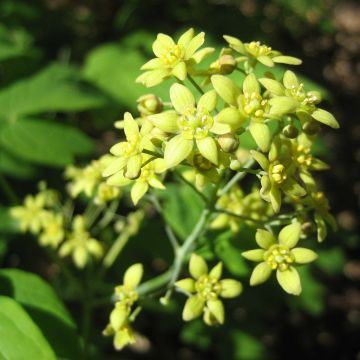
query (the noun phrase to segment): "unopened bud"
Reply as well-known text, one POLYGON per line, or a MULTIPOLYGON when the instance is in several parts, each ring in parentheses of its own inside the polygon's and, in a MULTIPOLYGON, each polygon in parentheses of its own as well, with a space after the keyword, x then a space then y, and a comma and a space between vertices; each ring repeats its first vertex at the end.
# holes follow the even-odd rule
POLYGON ((163 104, 160 98, 157 96, 153 94, 145 94, 147 95, 140 96, 137 100, 138 105, 137 107, 141 115, 144 116, 155 114, 161 112, 163 108, 163 104))
POLYGON ((225 55, 224 55, 219 58, 218 63, 220 72, 225 75, 228 74, 232 73, 235 69, 237 65, 235 58, 231 55, 227 55, 229 54, 225 55))
POLYGON ((295 126, 291 125, 286 125, 282 131, 283 135, 284 135, 288 138, 293 139, 297 137, 298 135, 298 130, 295 126))
POLYGON ((313 121, 308 121, 304 123, 302 127, 303 131, 308 135, 316 135, 320 130, 320 126, 317 122, 313 121))
POLYGON ((230 133, 225 133, 227 134, 219 135, 217 138, 218 144, 219 142, 220 147, 224 152, 229 153, 236 151, 239 145, 239 139, 234 134, 230 133))
POLYGON ((237 170, 241 169, 242 165, 240 161, 238 160, 231 160, 230 165, 230 169, 234 171, 239 171, 237 170))

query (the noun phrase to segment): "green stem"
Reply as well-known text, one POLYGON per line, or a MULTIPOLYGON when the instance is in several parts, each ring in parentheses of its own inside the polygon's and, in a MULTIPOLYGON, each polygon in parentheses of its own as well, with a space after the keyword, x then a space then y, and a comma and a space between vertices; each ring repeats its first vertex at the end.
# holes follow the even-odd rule
POLYGON ((195 191, 204 202, 207 203, 208 201, 207 197, 201 192, 189 181, 180 173, 179 172, 175 172, 175 175, 183 182, 195 191))
POLYGON ((126 233, 128 232, 123 232, 123 233, 119 235, 105 256, 103 262, 103 267, 107 269, 111 267, 122 250, 130 238, 129 234, 126 233))
POLYGON ((189 74, 188 77, 188 78, 191 83, 200 93, 201 94, 202 94, 203 96, 204 92, 201 88, 196 82, 189 74))
POLYGON ((7 180, 0 172, 0 186, 3 190, 6 196, 12 205, 20 203, 19 202, 19 200, 16 194, 7 180))
POLYGON ((250 161, 249 159, 245 165, 245 168, 232 177, 229 182, 225 185, 223 189, 221 189, 219 196, 220 197, 227 193, 231 188, 233 186, 240 180, 244 178, 247 174, 249 169, 255 162, 251 157, 250 161))
POLYGON ((172 268, 166 271, 166 272, 159 275, 154 278, 147 281, 141 284, 140 285, 137 289, 138 294, 141 296, 151 293, 156 290, 164 286, 170 281, 172 272, 172 268))

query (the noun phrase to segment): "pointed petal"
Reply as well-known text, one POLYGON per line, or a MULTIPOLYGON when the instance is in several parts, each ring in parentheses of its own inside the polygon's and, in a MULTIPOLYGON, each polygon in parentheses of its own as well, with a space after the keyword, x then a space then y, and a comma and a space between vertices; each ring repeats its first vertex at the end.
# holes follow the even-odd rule
POLYGON ((277 270, 276 276, 279 283, 283 290, 290 294, 295 295, 299 295, 302 291, 300 279, 299 275, 296 269, 292 267, 291 267, 287 270, 283 271, 277 270))
POLYGON ((251 275, 250 280, 250 285, 253 286, 258 285, 266 281, 270 276, 272 272, 272 270, 269 265, 265 262, 260 262, 254 269, 251 275))
POLYGON ((221 289, 220 296, 224 298, 232 298, 236 297, 240 295, 243 289, 243 288, 242 284, 238 281, 231 279, 224 279, 220 281, 221 287, 221 289))
POLYGON ((135 179, 139 176, 141 170, 142 160, 142 156, 140 153, 139 155, 135 155, 130 157, 127 162, 126 168, 125 177, 132 180, 135 179))
POLYGON ((272 186, 269 192, 270 201, 274 212, 277 213, 280 211, 282 200, 281 193, 279 189, 277 187, 273 186, 272 186))
POLYGON ((273 94, 277 96, 283 96, 285 90, 282 84, 275 80, 266 78, 262 78, 258 80, 265 88, 273 94))
POLYGON ((222 274, 223 265, 222 262, 220 262, 212 268, 209 273, 209 276, 214 279, 219 280, 221 278, 222 274))
POLYGON ((126 137, 128 140, 133 138, 139 135, 139 127, 138 125, 132 116, 129 112, 126 112, 124 115, 124 130, 126 137))
POLYGON ((123 280, 124 286, 128 289, 134 289, 140 284, 143 274, 143 266, 141 263, 137 263, 132 265, 126 270, 123 280))
POLYGON ((207 307, 210 311, 213 316, 216 320, 218 324, 222 325, 224 323, 225 317, 225 313, 223 304, 220 299, 219 301, 218 299, 216 300, 211 300, 207 301, 206 305, 207 307))
POLYGON ((225 76, 221 75, 214 75, 210 78, 214 88, 220 97, 227 103, 234 106, 237 106, 237 99, 241 92, 240 89, 232 80, 225 76))
POLYGON ((186 32, 181 35, 177 43, 185 48, 188 46, 191 40, 194 36, 194 30, 195 29, 191 28, 186 31, 186 32))
POLYGON ((122 157, 120 158, 114 158, 108 165, 103 172, 102 176, 103 175, 105 177, 112 175, 122 170, 125 166, 127 162, 127 159, 122 157))
POLYGON ((255 161, 257 161, 263 170, 267 170, 269 166, 269 162, 267 158, 261 153, 257 151, 253 150, 250 151, 250 152, 255 161))
POLYGON ((299 222, 295 222, 291 224, 284 227, 280 232, 278 237, 280 245, 284 245, 290 248, 291 248, 295 247, 300 238, 301 230, 301 225, 299 222))
POLYGON ((242 256, 248 260, 257 262, 261 262, 264 261, 264 255, 265 251, 262 249, 253 249, 255 250, 251 250, 243 252, 242 251, 242 256))
POLYGON ((302 62, 302 60, 295 57, 287 56, 280 55, 282 56, 277 56, 272 58, 273 62, 278 63, 286 64, 291 65, 300 65, 302 62))
POLYGON ((204 259, 200 256, 194 253, 191 256, 189 263, 189 271, 192 277, 196 279, 198 279, 202 276, 208 274, 208 267, 204 259))
POLYGON ((183 62, 179 62, 172 70, 172 74, 177 78, 182 81, 186 79, 187 74, 187 70, 185 62, 181 61, 183 62))
POLYGON ((317 259, 318 257, 318 255, 313 251, 309 249, 303 248, 298 247, 291 250, 291 252, 294 256, 295 258, 295 262, 299 264, 305 264, 313 261, 317 259))
POLYGON ((205 303, 203 299, 196 295, 195 295, 188 298, 185 304, 182 315, 184 321, 189 321, 194 319, 198 317, 202 314, 204 307, 205 303))
POLYGON ((157 37, 152 46, 152 48, 154 53, 157 57, 161 57, 162 54, 170 48, 171 48, 176 45, 175 44, 172 38, 169 36, 165 34, 159 33, 157 36, 157 37))
POLYGON ((271 246, 276 243, 276 239, 275 238, 271 233, 267 231, 262 229, 258 229, 256 233, 256 238, 255 236, 256 242, 261 248, 266 250, 267 249, 271 246))
POLYGON ((187 111, 185 110, 191 109, 195 107, 195 99, 189 89, 183 85, 176 83, 171 86, 170 91, 170 98, 172 103, 174 107, 178 113, 182 114, 187 111))
POLYGON ((197 108, 200 109, 205 109, 211 112, 215 109, 217 101, 217 95, 215 90, 211 90, 202 95, 198 102, 197 108))
POLYGON ((316 109, 311 115, 314 119, 318 121, 335 129, 338 129, 340 126, 336 119, 335 118, 331 113, 325 110, 321 109, 316 109))
POLYGON ((256 143, 263 152, 267 152, 269 149, 271 140, 271 136, 270 131, 267 125, 263 123, 252 121, 249 126, 249 130, 256 143))
POLYGON ((287 70, 284 75, 283 80, 284 86, 288 89, 296 88, 300 85, 298 80, 294 72, 287 70))
POLYGON ((260 87, 258 82, 254 73, 251 73, 245 77, 243 84, 243 93, 251 94, 252 93, 259 93, 260 91, 260 87))
POLYGON ((206 47, 196 52, 192 55, 190 59, 194 61, 197 64, 201 62, 204 58, 211 54, 215 51, 215 49, 210 47, 206 47))
POLYGON ((269 67, 273 67, 274 65, 274 63, 272 59, 268 56, 261 56, 257 57, 257 60, 264 65, 269 67))
POLYGON ((198 149, 202 156, 203 156, 217 166, 218 162, 218 151, 217 147, 216 142, 213 138, 209 137, 200 140, 196 140, 196 142, 198 149))
POLYGON ((185 59, 189 59, 203 44, 205 40, 205 33, 203 32, 201 32, 192 39, 188 45, 185 50, 185 59))
POLYGON ((246 118, 242 115, 238 109, 227 107, 222 110, 218 113, 216 117, 216 121, 236 127, 241 127, 239 126, 243 125, 246 120, 246 118))
POLYGON ((147 117, 152 124, 156 127, 165 132, 170 133, 175 133, 179 130, 177 123, 179 116, 175 111, 171 110, 160 113, 147 116, 147 117))
POLYGON ((143 65, 142 65, 140 69, 143 70, 151 70, 159 68, 161 68, 163 65, 160 59, 158 58, 154 58, 150 60, 143 65))
POLYGON ((134 185, 132 186, 131 191, 131 198, 133 202, 134 206, 135 204, 136 206, 139 201, 145 194, 148 191, 149 187, 148 183, 143 181, 136 181, 134 185))
POLYGON ((171 139, 166 145, 164 155, 164 159, 168 168, 174 167, 180 163, 189 156, 193 148, 193 140, 186 139, 180 134, 171 139))
POLYGON ((195 280, 191 278, 187 278, 180 280, 175 283, 175 286, 189 293, 193 293, 196 291, 195 286, 195 280))

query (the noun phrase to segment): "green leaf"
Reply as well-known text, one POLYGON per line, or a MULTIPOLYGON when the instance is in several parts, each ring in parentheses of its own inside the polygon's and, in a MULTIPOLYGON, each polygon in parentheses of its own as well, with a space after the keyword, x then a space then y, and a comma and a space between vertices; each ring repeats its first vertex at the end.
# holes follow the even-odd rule
POLYGON ((211 344, 211 339, 210 334, 207 330, 206 326, 202 320, 196 320, 189 323, 184 324, 180 334, 181 339, 185 344, 192 345, 199 349, 204 350, 208 349, 211 344))
POLYGON ((76 155, 83 155, 90 154, 93 149, 93 143, 86 135, 76 128, 63 124, 50 121, 35 119, 20 119, 4 126, 0 134, 0 143, 3 147, 14 155, 31 162, 52 166, 63 166, 72 163, 76 155))
POLYGON ((1 295, 0 300, 0 359, 25 359, 48 360, 56 359, 55 354, 39 329, 30 317, 18 303, 12 299, 1 295))
POLYGON ((22 179, 26 179, 33 178, 36 173, 36 168, 28 163, 12 155, 4 149, 0 149, 0 172, 4 174, 15 178, 22 179))
POLYGON ((54 64, 47 67, 40 72, 29 78, 19 81, 12 85, 0 91, 0 117, 12 120, 25 115, 36 114, 49 111, 81 111, 86 109, 102 107, 106 104, 107 99, 104 95, 94 88, 80 81, 77 68, 56 64, 54 64))
MULTIPOLYGON (((136 99, 144 94, 144 87, 140 84, 135 83, 135 79, 140 75, 140 68, 148 59, 139 51, 122 44, 114 44, 110 43, 98 47, 88 54, 83 70, 84 77, 90 81, 120 104, 130 109, 135 109, 136 99)), ((155 89, 150 92, 154 92, 159 96, 166 100, 169 96, 169 86, 165 82, 153 88, 155 89)), ((128 43, 125 38, 124 43, 128 43)))
POLYGON ((323 271, 329 274, 334 274, 342 272, 345 264, 345 256, 343 250, 339 247, 334 247, 330 249, 322 250, 318 251, 319 256, 316 263, 323 271))
POLYGON ((225 266, 230 273, 236 276, 245 276, 249 274, 249 269, 247 265, 245 260, 242 255, 242 249, 238 248, 234 243, 233 238, 231 231, 228 231, 221 234, 216 238, 215 245, 215 252, 221 261, 222 260, 225 266))
POLYGON ((167 221, 181 239, 185 239, 190 233, 197 222, 203 208, 203 203, 201 199, 194 190, 187 185, 180 185, 168 184, 165 191, 159 191, 158 194, 163 200, 164 215, 167 221))
MULTIPOLYGON (((58 358, 77 359, 79 354, 79 344, 75 325, 69 313, 63 304, 58 298, 51 286, 35 274, 30 273, 15 269, 4 269, 0 271, 0 293, 13 297, 18 302, 25 308, 30 316, 42 331, 47 340, 54 350, 58 358)), ((26 358, 33 359, 31 356, 26 358)))
POLYGON ((231 339, 234 349, 233 351, 234 359, 249 360, 254 360, 263 359, 265 354, 265 350, 263 345, 261 341, 259 341, 256 337, 238 330, 234 329, 231 333, 231 339))
POLYGON ((16 221, 11 217, 9 212, 9 208, 0 205, 0 233, 15 233, 17 232, 17 228, 16 221))

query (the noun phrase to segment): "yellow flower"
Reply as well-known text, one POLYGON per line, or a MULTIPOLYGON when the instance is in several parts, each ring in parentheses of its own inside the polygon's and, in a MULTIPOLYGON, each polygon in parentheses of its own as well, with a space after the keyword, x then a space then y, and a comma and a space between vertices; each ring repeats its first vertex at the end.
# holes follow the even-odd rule
POLYGON ((192 320, 203 314, 203 319, 207 325, 213 326, 223 324, 225 320, 225 313, 223 303, 219 298, 233 298, 239 296, 242 291, 242 286, 240 282, 232 279, 221 279, 222 273, 222 263, 220 262, 209 271, 205 261, 200 255, 192 254, 189 264, 189 270, 192 277, 183 279, 176 282, 175 286, 179 289, 190 295, 185 304, 183 311, 183 320, 188 321, 192 320))
POLYGON ((168 168, 174 167, 180 163, 192 153, 195 143, 200 154, 214 164, 218 165, 218 151, 217 144, 212 134, 218 133, 217 123, 215 123, 212 113, 215 108, 217 99, 216 92, 212 90, 202 95, 197 104, 193 95, 184 85, 177 84, 173 84, 170 89, 170 97, 175 110, 168 111, 158 114, 148 116, 148 119, 152 122, 154 126, 167 133, 176 134, 165 144, 164 158, 168 168))
POLYGON ((45 215, 44 222, 43 231, 39 237, 39 243, 44 246, 50 246, 56 248, 60 244, 63 239, 65 234, 64 229, 64 219, 62 214, 56 214, 52 212, 47 212, 46 217, 45 215))
POLYGON ((157 158, 159 159, 151 160, 151 155, 144 155, 143 160, 146 165, 142 166, 139 176, 135 180, 131 180, 125 177, 123 173, 119 172, 111 176, 107 181, 108 184, 114 186, 126 186, 133 183, 131 190, 131 198, 135 206, 149 189, 149 186, 159 189, 165 189, 165 186, 161 182, 157 176, 157 174, 163 173, 166 169, 166 167, 163 159, 157 158))
POLYGON ((177 43, 169 36, 161 33, 157 35, 157 38, 153 44, 152 48, 156 57, 149 61, 141 67, 141 70, 148 70, 136 79, 136 82, 141 83, 147 87, 151 87, 160 83, 165 79, 171 76, 175 76, 178 80, 184 80, 187 76, 188 72, 192 71, 192 67, 196 64, 200 63, 203 59, 205 57, 215 50, 212 48, 205 48, 201 50, 198 50, 204 42, 205 34, 202 32, 195 36, 194 35, 194 30, 191 28, 180 37, 177 43))
POLYGON ((62 258, 71 254, 74 262, 77 267, 81 269, 85 267, 90 260, 90 255, 92 255, 96 258, 100 258, 103 254, 103 250, 102 246, 99 241, 91 237, 90 233, 86 230, 86 226, 84 217, 78 214, 73 221, 72 227, 73 231, 68 235, 66 241, 62 245, 59 250, 59 254, 62 258))
POLYGON ((278 51, 273 50, 272 48, 260 43, 259 41, 253 41, 249 43, 244 43, 240 40, 232 36, 224 35, 224 38, 228 43, 231 48, 244 56, 237 59, 239 61, 248 61, 251 66, 255 66, 257 62, 259 62, 268 67, 273 67, 275 63, 279 63, 293 65, 299 65, 303 62, 299 59, 294 57, 282 55, 282 53, 278 51))
POLYGON ((154 148, 150 141, 149 137, 140 130, 138 124, 133 118, 131 114, 127 112, 124 116, 124 130, 127 141, 116 144, 109 150, 114 156, 106 168, 103 172, 103 176, 107 177, 120 172, 125 174, 123 175, 129 179, 134 179, 139 176, 142 163, 142 152, 145 148, 151 150, 154 148))
POLYGON ((41 193, 34 196, 28 194, 25 198, 23 206, 18 206, 11 208, 10 212, 11 216, 19 221, 21 231, 24 232, 29 231, 34 234, 38 234, 43 227, 47 212, 44 208, 46 201, 46 197, 41 193))
POLYGON ((308 249, 299 247, 295 248, 300 238, 301 228, 301 223, 295 222, 283 228, 280 232, 277 241, 271 233, 265 230, 258 229, 256 235, 256 242, 262 248, 248 251, 241 254, 250 261, 260 262, 254 269, 250 279, 250 285, 254 286, 265 282, 270 276, 273 270, 276 270, 277 279, 281 287, 288 293, 294 295, 298 295, 302 292, 299 274, 293 266, 295 264, 305 264, 313 261, 317 258, 317 254, 313 251, 308 249))
POLYGON ((143 268, 142 264, 138 263, 129 267, 124 274, 123 285, 117 286, 115 289, 115 307, 110 315, 110 321, 109 323, 103 332, 103 335, 108 336, 114 335, 114 346, 116 350, 120 350, 129 344, 132 344, 136 342, 135 336, 132 328, 130 325, 130 320, 131 308, 138 299, 138 294, 136 289, 140 282, 143 274, 143 268))

